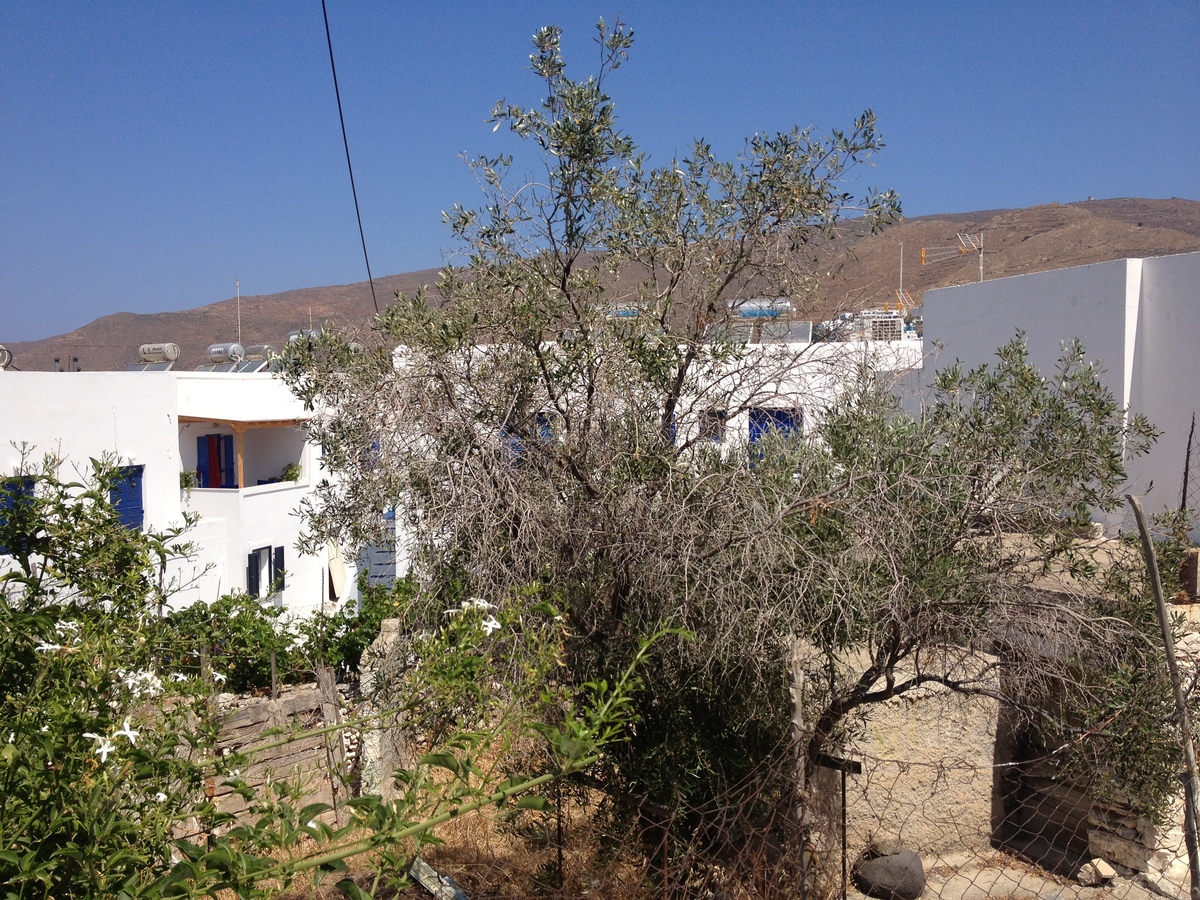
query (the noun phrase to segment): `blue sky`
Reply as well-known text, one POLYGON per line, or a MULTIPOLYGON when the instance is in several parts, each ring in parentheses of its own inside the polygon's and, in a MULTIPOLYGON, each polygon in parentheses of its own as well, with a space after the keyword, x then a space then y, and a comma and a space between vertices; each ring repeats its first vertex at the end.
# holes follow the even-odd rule
MULTIPOLYGON (((728 157, 755 131, 845 127, 867 106, 875 109, 887 148, 851 188, 892 187, 912 216, 1112 197, 1200 197, 1200 8, 1193 3, 712 3, 382 2, 327 0, 339 80, 372 270, 377 276, 439 266, 453 249, 439 213, 456 202, 474 206, 480 196, 459 155, 511 151, 514 138, 485 122, 496 99, 533 106, 541 95, 528 66, 531 33, 549 22, 564 26, 568 71, 583 77, 595 59, 593 24, 619 16, 636 31, 630 60, 608 83, 624 128, 654 162, 666 162, 700 136, 728 157)), ((366 279, 346 169, 319 0, 181 3, 37 1, 0 4, 0 343, 64 333, 105 314, 190 308, 232 297, 239 277, 243 296, 366 279)))

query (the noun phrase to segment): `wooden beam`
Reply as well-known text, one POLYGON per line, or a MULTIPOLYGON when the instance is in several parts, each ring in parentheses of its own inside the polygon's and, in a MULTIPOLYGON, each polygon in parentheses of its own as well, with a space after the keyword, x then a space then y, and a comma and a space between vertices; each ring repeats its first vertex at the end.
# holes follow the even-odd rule
POLYGON ((244 429, 261 428, 288 427, 304 425, 308 420, 302 419, 266 420, 244 421, 225 418, 205 416, 200 417, 180 415, 177 420, 181 424, 194 424, 207 423, 228 425, 235 428, 239 427, 244 429))
POLYGON ((231 427, 234 432, 235 440, 236 474, 237 486, 239 490, 244 488, 243 441, 243 433, 246 427, 238 423, 230 423, 231 427))

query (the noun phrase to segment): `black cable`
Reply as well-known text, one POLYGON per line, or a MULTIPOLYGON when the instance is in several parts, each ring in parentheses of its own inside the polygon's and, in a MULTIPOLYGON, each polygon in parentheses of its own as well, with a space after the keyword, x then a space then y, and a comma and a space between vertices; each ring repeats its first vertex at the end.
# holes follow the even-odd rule
POLYGON ((325 0, 321 0, 332 74, 348 169, 360 235, 372 298, 376 314, 379 312, 375 289, 371 273, 360 212, 354 180, 348 143, 339 91, 325 0))

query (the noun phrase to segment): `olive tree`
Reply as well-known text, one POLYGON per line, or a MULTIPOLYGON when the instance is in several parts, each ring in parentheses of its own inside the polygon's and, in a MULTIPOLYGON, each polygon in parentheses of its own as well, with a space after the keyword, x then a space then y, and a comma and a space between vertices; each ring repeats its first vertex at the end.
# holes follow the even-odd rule
POLYGON ((1076 348, 1051 381, 1032 370, 1019 340, 1002 351, 994 367, 945 373, 920 415, 904 415, 878 365, 855 345, 749 344, 738 338, 739 310, 761 298, 803 313, 836 251, 838 230, 852 214, 876 230, 899 215, 899 200, 887 190, 856 197, 844 189, 851 172, 882 147, 871 112, 824 139, 800 129, 749 138, 737 160, 720 161, 701 140, 683 157, 653 167, 618 126, 607 84, 632 44, 631 30, 599 24, 599 68, 585 79, 568 77, 556 27, 537 32, 531 59, 546 96, 535 108, 499 102, 491 116, 531 158, 495 154, 471 162, 486 197, 478 210, 456 206, 445 216, 467 259, 442 273, 435 294, 401 297, 362 334, 335 332, 290 347, 284 378, 315 412, 310 427, 338 478, 320 485, 308 511, 310 540, 357 547, 386 533, 385 510, 393 509, 424 591, 504 597, 536 584, 561 599, 571 631, 564 677, 579 682, 619 672, 646 636, 667 625, 688 632, 656 644, 636 734, 596 777, 614 794, 698 828, 717 804, 759 823, 794 805, 795 791, 856 709, 921 684, 999 691, 969 659, 994 646, 996 624, 1033 575, 1071 556, 1084 510, 1108 505, 1123 476, 1122 459, 1150 434, 1144 422, 1126 419, 1076 348), (776 419, 750 443, 743 429, 754 411, 802 408, 807 420, 776 419), (794 681, 813 683, 802 711, 793 710, 794 681), (853 670, 851 648, 866 648, 866 663, 853 670), (794 713, 804 735, 789 732, 794 713))

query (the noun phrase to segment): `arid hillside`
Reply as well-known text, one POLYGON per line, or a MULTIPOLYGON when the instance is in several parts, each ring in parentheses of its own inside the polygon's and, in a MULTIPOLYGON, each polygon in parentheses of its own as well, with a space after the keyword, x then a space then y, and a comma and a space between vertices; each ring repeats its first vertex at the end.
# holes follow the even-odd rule
MULTIPOLYGON (((907 219, 877 235, 861 234, 850 224, 837 244, 839 255, 830 257, 831 276, 811 303, 811 315, 818 319, 840 310, 876 307, 895 302, 900 280, 901 244, 903 248, 903 286, 919 305, 926 290, 978 280, 979 255, 957 252, 960 233, 979 241, 982 232, 984 277, 988 279, 1129 257, 1148 257, 1200 250, 1200 200, 1113 199, 907 219), (928 265, 921 265, 921 248, 927 248, 928 265)), ((134 362, 139 344, 172 340, 182 348, 178 367, 186 370, 202 363, 208 344, 236 339, 237 302, 232 298, 191 310, 150 314, 120 313, 103 317, 75 331, 37 341, 5 344, 13 354, 13 367, 25 370, 54 370, 56 356, 65 369, 76 356, 82 369, 115 370, 134 362)), ((363 324, 373 311, 369 284, 363 282, 349 285, 316 287, 241 298, 242 343, 282 345, 288 331, 327 321, 363 324)), ((381 304, 391 301, 395 291, 409 294, 436 281, 436 269, 377 278, 376 292, 381 304)))

